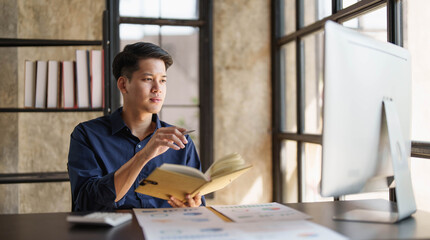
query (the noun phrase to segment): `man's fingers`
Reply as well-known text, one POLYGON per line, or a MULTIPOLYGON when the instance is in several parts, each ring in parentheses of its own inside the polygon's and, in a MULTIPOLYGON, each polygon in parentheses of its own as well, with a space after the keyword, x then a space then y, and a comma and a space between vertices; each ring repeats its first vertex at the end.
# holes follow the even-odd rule
MULTIPOLYGON (((185 144, 189 143, 188 142, 186 139, 186 137, 180 132, 176 130, 177 131, 159 133, 157 137, 158 139, 165 142, 166 143, 174 143, 181 148, 185 148, 185 144)), ((171 145, 166 144, 166 146, 171 147, 171 145)), ((176 150, 178 150, 177 148, 176 150)))
POLYGON ((190 194, 187 194, 186 196, 187 202, 186 204, 190 207, 198 207, 200 206, 202 202, 201 201, 201 196, 202 195, 198 194, 193 197, 192 198, 190 194))
POLYGON ((199 194, 195 195, 192 199, 190 195, 189 197, 190 199, 188 200, 190 204, 191 207, 198 207, 200 206, 202 202, 201 201, 201 196, 202 195, 199 194))
POLYGON ((171 206, 174 207, 187 207, 184 203, 172 196, 171 196, 169 201, 168 201, 171 206))
MULTIPOLYGON (((176 126, 173 130, 175 131, 173 133, 175 137, 179 140, 181 144, 187 144, 188 142, 185 136, 182 132, 186 131, 185 129, 181 128, 176 128, 176 126)), ((179 145, 176 141, 175 142, 179 145)))
POLYGON ((187 202, 189 207, 195 207, 195 202, 193 198, 192 198, 190 194, 187 194, 186 196, 187 202))
POLYGON ((179 200, 172 196, 169 198, 168 203, 173 207, 177 208, 192 207, 198 207, 202 204, 201 200, 201 196, 202 195, 198 194, 193 197, 192 198, 190 194, 185 195, 186 201, 185 203, 179 200))
POLYGON ((201 200, 201 196, 199 192, 198 194, 194 196, 194 200, 196 204, 196 207, 200 206, 202 204, 201 200))

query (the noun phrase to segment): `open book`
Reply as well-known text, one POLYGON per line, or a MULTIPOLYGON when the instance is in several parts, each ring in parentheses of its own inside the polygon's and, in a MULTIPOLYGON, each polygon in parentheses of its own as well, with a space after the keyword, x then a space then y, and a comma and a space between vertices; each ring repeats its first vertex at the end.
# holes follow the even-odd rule
POLYGON ((198 193, 204 195, 223 188, 235 179, 244 173, 252 167, 252 164, 247 164, 239 154, 230 154, 212 164, 208 170, 204 173, 192 167, 181 165, 165 163, 151 173, 147 178, 142 180, 139 186, 135 191, 146 195, 168 200, 171 195, 182 201, 185 200, 185 195, 190 193, 193 198, 198 193))

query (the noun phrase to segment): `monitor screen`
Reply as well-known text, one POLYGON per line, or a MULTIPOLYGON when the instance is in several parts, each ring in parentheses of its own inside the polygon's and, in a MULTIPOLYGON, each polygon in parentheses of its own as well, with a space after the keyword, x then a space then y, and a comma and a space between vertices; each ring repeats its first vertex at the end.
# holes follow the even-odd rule
POLYGON ((391 98, 400 120, 401 131, 406 149, 407 156, 410 157, 411 93, 411 81, 410 56, 407 50, 387 42, 382 42, 336 23, 328 21, 325 26, 324 61, 324 78, 322 156, 321 196, 325 197, 332 196, 336 197, 366 191, 366 187, 375 179, 385 179, 389 176, 393 175, 388 137, 383 105, 383 98, 391 98))

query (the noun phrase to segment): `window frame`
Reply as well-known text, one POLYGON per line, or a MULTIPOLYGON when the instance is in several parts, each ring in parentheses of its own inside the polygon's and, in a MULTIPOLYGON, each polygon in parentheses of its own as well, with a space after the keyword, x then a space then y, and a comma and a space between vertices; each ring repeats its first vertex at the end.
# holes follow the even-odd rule
POLYGON ((120 51, 119 24, 130 24, 168 26, 180 26, 199 27, 199 33, 199 102, 198 106, 200 114, 199 122, 200 130, 200 157, 202 166, 202 170, 206 170, 213 162, 213 66, 213 53, 212 20, 213 4, 212 0, 197 0, 199 11, 199 18, 195 20, 160 18, 134 17, 121 17, 119 14, 119 0, 106 0, 106 5, 107 11, 104 18, 109 27, 104 34, 106 40, 104 43, 106 53, 108 54, 108 58, 105 64, 105 68, 110 72, 110 80, 106 87, 105 93, 108 100, 107 115, 120 106, 120 95, 116 88, 115 78, 112 74, 111 63, 114 57, 120 51))
MULTIPOLYGON (((386 4, 387 10, 387 41, 403 47, 403 33, 402 22, 403 18, 402 7, 403 0, 362 0, 346 8, 342 9, 342 0, 332 0, 332 15, 328 16, 309 25, 304 26, 304 0, 295 0, 296 7, 295 11, 296 15, 295 18, 296 22, 295 31, 286 35, 281 35, 281 30, 283 27, 283 0, 272 0, 271 37, 272 44, 271 48, 272 54, 272 87, 273 91, 272 102, 272 120, 273 130, 272 137, 273 195, 273 201, 280 202, 286 202, 283 198, 285 187, 283 184, 283 178, 281 166, 281 150, 283 141, 288 140, 297 142, 297 167, 298 197, 297 202, 303 202, 303 171, 304 159, 302 158, 304 150, 304 144, 309 143, 322 144, 322 134, 304 134, 304 78, 302 73, 304 68, 303 55, 301 48, 300 40, 304 37, 323 29, 325 22, 329 20, 337 22, 341 22, 355 17, 386 4), (284 85, 281 74, 281 51, 283 46, 294 41, 296 46, 296 112, 297 129, 296 133, 282 132, 282 125, 284 121, 283 109, 285 108, 283 98, 285 94, 284 85)), ((430 159, 430 142, 426 142, 412 141, 411 157, 424 158, 430 159)), ((390 200, 395 200, 394 190, 390 190, 390 200)))

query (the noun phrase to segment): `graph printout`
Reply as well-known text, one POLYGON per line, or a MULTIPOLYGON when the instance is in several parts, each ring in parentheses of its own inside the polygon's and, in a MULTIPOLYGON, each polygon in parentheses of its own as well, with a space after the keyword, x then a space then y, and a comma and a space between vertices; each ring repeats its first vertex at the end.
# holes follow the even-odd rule
POLYGON ((233 222, 225 222, 211 211, 204 207, 196 208, 171 208, 149 209, 132 209, 143 231, 146 240, 209 240, 236 240, 240 239, 255 240, 274 240, 297 239, 323 239, 342 240, 347 238, 329 229, 308 221, 302 220, 279 221, 275 222, 266 221, 258 222, 243 222, 239 223, 233 222))
POLYGON ((225 234, 222 227, 219 227, 225 222, 217 216, 211 211, 204 207, 198 207, 196 208, 173 208, 143 209, 139 208, 133 209, 138 222, 142 228, 146 239, 150 240, 155 239, 194 239, 188 237, 198 237, 196 239, 212 239, 215 237, 218 239, 224 239, 225 234), (181 238, 175 238, 177 237, 183 237, 181 238))
POLYGON ((294 209, 278 203, 273 202, 273 203, 256 204, 242 205, 216 205, 211 207, 217 211, 230 219, 235 222, 249 222, 272 221, 299 220, 309 219, 312 217, 294 209))

